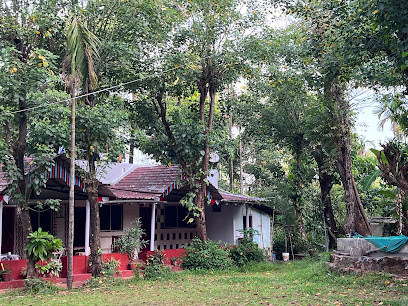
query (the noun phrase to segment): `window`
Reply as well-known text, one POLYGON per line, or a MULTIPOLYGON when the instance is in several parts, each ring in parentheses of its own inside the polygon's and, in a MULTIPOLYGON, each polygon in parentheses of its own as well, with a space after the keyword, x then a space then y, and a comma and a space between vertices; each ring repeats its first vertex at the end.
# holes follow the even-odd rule
POLYGON ((192 217, 189 213, 187 208, 182 206, 165 206, 164 211, 165 218, 164 227, 167 228, 195 228, 195 223, 187 223, 190 218, 192 217))
MULTIPOLYGON (((246 216, 243 216, 243 229, 246 229, 246 216)), ((254 227, 252 225, 252 216, 249 216, 249 226, 250 228, 254 227)))
POLYGON ((52 210, 50 209, 40 212, 30 209, 29 214, 30 214, 30 218, 33 231, 37 231, 40 226, 44 232, 45 231, 46 231, 52 234, 52 210))
POLYGON ((121 204, 109 205, 111 204, 102 205, 102 206, 99 211, 100 215, 100 230, 103 231, 109 231, 122 230, 123 220, 123 205, 121 204))

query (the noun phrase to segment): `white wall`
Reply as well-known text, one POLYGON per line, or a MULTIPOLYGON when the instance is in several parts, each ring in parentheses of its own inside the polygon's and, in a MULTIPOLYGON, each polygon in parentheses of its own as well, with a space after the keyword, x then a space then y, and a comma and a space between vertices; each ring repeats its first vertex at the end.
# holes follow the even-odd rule
POLYGON ((266 249, 271 247, 270 238, 270 217, 269 215, 265 213, 260 211, 252 210, 252 212, 253 228, 259 232, 259 235, 254 236, 254 241, 257 243, 260 248, 266 249))
POLYGON ((231 207, 234 207, 234 213, 233 217, 234 227, 234 244, 237 244, 238 242, 238 238, 241 238, 243 234, 238 231, 243 229, 243 216, 245 216, 246 215, 245 210, 245 205, 240 204, 238 205, 230 204, 231 207))
MULTIPOLYGON (((248 212, 250 216, 252 216, 252 228, 258 231, 259 235, 255 235, 254 240, 260 248, 266 249, 270 249, 271 245, 270 232, 270 217, 268 214, 250 207, 249 206, 248 212)), ((243 216, 246 216, 246 210, 245 205, 238 205, 234 207, 234 233, 235 243, 237 243, 237 239, 243 236, 237 231, 243 229, 243 216)))
POLYGON ((234 225, 233 221, 234 207, 235 206, 222 204, 221 207, 221 212, 213 212, 213 208, 212 205, 208 205, 205 210, 206 216, 207 234, 209 239, 216 241, 220 240, 229 244, 234 244, 235 239, 234 236, 234 225))

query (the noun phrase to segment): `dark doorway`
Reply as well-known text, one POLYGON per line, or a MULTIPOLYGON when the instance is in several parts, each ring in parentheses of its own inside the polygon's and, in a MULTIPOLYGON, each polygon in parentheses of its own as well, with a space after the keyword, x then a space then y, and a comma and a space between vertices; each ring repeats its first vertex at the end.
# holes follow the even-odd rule
MULTIPOLYGON (((143 237, 144 240, 149 240, 150 242, 151 229, 151 225, 150 227, 151 221, 151 208, 149 207, 140 207, 140 216, 142 225, 141 227, 145 232, 146 233, 143 237)), ((149 245, 148 245, 141 251, 148 251, 149 249, 149 245)))
POLYGON ((31 211, 29 211, 32 228, 33 231, 37 231, 40 226, 44 232, 45 231, 51 234, 53 234, 52 227, 52 210, 50 209, 45 210, 40 212, 36 210, 34 206, 31 207, 34 208, 29 210, 31 211))
POLYGON ((143 238, 144 240, 150 239, 151 229, 151 208, 149 207, 140 207, 140 216, 142 225, 142 229, 144 230, 146 234, 143 238))
POLYGON ((85 207, 75 207, 74 212, 74 247, 84 247, 85 245, 85 229, 86 215, 86 211, 85 207))
POLYGON ((16 211, 15 207, 3 207, 2 234, 2 242, 1 253, 3 254, 9 252, 14 253, 14 241, 15 219, 15 215, 16 211))

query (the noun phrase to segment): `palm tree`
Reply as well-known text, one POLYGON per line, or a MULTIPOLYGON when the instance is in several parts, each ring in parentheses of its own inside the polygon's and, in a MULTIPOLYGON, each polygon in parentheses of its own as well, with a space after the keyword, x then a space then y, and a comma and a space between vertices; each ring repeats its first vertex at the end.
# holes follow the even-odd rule
MULTIPOLYGON (((97 86, 97 76, 95 70, 94 59, 98 58, 98 51, 100 43, 96 36, 88 30, 85 23, 77 16, 74 16, 68 20, 66 36, 67 38, 67 54, 64 63, 64 77, 67 89, 70 91, 72 97, 71 110, 72 123, 71 124, 71 157, 70 174, 69 211, 68 248, 68 264, 67 287, 72 289, 73 273, 73 247, 74 225, 74 190, 75 168, 75 109, 78 93, 82 90, 82 94, 87 94, 93 91, 97 86)), ((93 272, 98 270, 97 275, 101 270, 101 260, 97 252, 92 252, 93 272)), ((98 231, 96 239, 92 241, 98 245, 93 247, 91 243, 91 249, 98 249, 100 244, 98 231)), ((95 218, 93 218, 94 222, 99 222, 99 210, 96 210, 95 218)), ((86 100, 90 100, 87 95, 86 100)), ((95 168, 90 166, 90 169, 95 168)))

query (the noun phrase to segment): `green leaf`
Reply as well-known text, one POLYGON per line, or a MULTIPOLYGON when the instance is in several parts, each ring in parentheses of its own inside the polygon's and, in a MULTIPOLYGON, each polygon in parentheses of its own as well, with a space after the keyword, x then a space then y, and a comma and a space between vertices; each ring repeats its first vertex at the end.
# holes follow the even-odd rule
POLYGON ((372 148, 371 147, 370 151, 377 156, 378 156, 378 155, 380 151, 376 149, 372 148))
POLYGON ((381 157, 384 164, 388 165, 389 164, 387 159, 383 151, 381 151, 381 157))
POLYGON ((368 175, 364 177, 364 178, 359 184, 364 191, 368 191, 370 188, 373 182, 378 178, 381 173, 381 171, 379 170, 375 170, 375 171, 368 175))
POLYGON ((396 194, 393 191, 389 190, 380 190, 382 191, 378 191, 378 193, 387 197, 391 199, 395 199, 396 198, 396 194))
POLYGON ((402 55, 402 57, 407 57, 408 56, 408 52, 404 52, 402 55))

